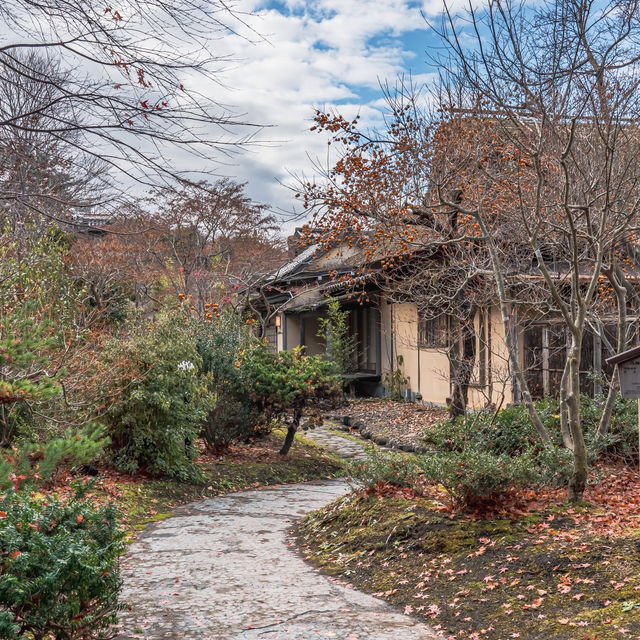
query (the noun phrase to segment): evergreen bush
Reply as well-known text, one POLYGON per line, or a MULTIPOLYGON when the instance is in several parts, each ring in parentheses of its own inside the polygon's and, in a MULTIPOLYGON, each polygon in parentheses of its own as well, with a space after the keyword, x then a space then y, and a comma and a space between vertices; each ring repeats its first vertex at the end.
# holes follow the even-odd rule
POLYGON ((414 485, 419 470, 416 458, 410 455, 381 450, 373 445, 367 445, 366 450, 367 456, 366 460, 353 460, 350 465, 350 475, 366 487, 370 487, 380 484, 388 484, 401 487, 410 487, 414 485))
POLYGON ((150 473, 195 482, 202 480, 201 473, 193 461, 196 455, 194 444, 207 417, 215 405, 215 398, 209 389, 207 374, 201 375, 202 360, 196 348, 196 341, 187 316, 179 310, 163 312, 152 322, 143 322, 134 327, 128 341, 116 343, 113 347, 115 358, 127 358, 136 368, 138 375, 125 385, 116 403, 105 416, 109 428, 108 432, 112 442, 111 461, 116 468, 132 473, 142 469, 150 473))
POLYGON ((118 560, 124 549, 123 538, 116 520, 116 511, 113 505, 95 508, 84 498, 82 486, 77 486, 75 496, 65 504, 54 498, 33 497, 27 492, 9 490, 0 504, 0 639, 30 638, 34 640, 67 639, 97 640, 113 637, 110 627, 117 622, 118 596, 121 585, 118 560))
POLYGON ((67 430, 63 435, 53 438, 45 443, 25 442, 0 457, 0 491, 6 490, 13 485, 19 487, 23 482, 37 484, 46 483, 62 468, 74 470, 98 460, 109 443, 104 426, 90 424, 77 431, 67 430))
POLYGON ((485 451, 473 445, 469 445, 460 451, 447 451, 417 457, 417 463, 425 479, 442 485, 457 506, 476 507, 484 503, 497 500, 509 490, 552 485, 559 486, 565 483, 571 470, 571 453, 559 449, 536 452, 533 448, 517 456, 510 456, 504 453, 497 454, 485 451))
POLYGON ((200 373, 207 377, 209 389, 216 399, 215 407, 210 410, 201 428, 201 434, 208 447, 214 450, 226 447, 238 440, 243 440, 255 435, 259 416, 259 411, 251 392, 250 384, 241 363, 242 356, 254 341, 241 317, 237 313, 228 312, 223 314, 216 324, 202 323, 198 324, 196 345, 201 361, 200 373))

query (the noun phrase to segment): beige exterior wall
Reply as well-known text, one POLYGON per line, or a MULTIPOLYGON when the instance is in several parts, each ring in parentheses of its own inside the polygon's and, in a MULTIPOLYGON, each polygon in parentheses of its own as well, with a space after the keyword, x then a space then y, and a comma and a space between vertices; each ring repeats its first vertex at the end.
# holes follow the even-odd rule
POLYGON ((381 305, 381 323, 383 376, 397 367, 397 356, 402 356, 403 363, 400 367, 408 381, 405 387, 415 393, 420 392, 424 402, 444 405, 450 393, 448 360, 446 355, 434 349, 425 350, 418 347, 418 315, 416 305, 411 303, 397 304, 389 304, 384 301, 381 305))
POLYGON ((500 311, 498 307, 494 306, 491 311, 492 339, 492 352, 491 356, 492 360, 493 396, 492 401, 497 406, 502 402, 503 407, 513 402, 511 374, 510 376, 511 368, 509 362, 509 356, 506 344, 505 335, 505 329, 500 311))
MULTIPOLYGON (((451 390, 449 379, 449 362, 447 356, 442 350, 418 348, 418 316, 416 304, 407 303, 403 304, 381 302, 382 370, 383 376, 397 366, 397 356, 401 355, 403 359, 402 370, 408 381, 406 388, 421 394, 424 402, 444 405, 450 396, 451 390)), ((480 409, 490 402, 496 405, 505 406, 512 401, 512 392, 504 328, 498 307, 492 307, 486 316, 484 337, 488 356, 485 385, 481 387, 477 385, 469 389, 469 408, 480 409), (491 335, 489 346, 489 330, 491 335)), ((475 379, 479 381, 479 371, 476 371, 475 379)), ((480 329, 478 318, 476 328, 480 329)), ((478 343, 475 348, 479 351, 478 343)))
MULTIPOLYGON (((503 407, 512 401, 512 388, 508 354, 505 337, 505 331, 499 307, 494 306, 489 309, 485 317, 485 329, 484 338, 488 354, 486 383, 483 387, 473 386, 469 389, 469 406, 475 409, 482 408, 489 403, 503 407)), ((478 335, 480 327, 480 320, 476 317, 476 332, 478 335)), ((474 378, 479 379, 478 370, 474 378)))

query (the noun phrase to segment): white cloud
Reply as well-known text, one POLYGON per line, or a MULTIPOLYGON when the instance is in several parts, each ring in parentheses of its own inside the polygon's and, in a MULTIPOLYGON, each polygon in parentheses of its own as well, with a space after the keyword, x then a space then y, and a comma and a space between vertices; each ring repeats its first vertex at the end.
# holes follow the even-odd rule
POLYGON ((419 69, 417 82, 430 79, 423 71, 421 52, 414 52, 403 43, 402 35, 426 27, 420 13, 421 4, 405 0, 283 0, 277 9, 265 0, 241 0, 237 7, 255 14, 246 19, 254 32, 242 34, 249 37, 230 36, 220 41, 221 54, 231 56, 236 62, 225 76, 226 89, 215 84, 201 89, 253 122, 272 126, 260 136, 274 142, 256 148, 236 158, 236 164, 222 168, 221 172, 248 182, 250 195, 281 209, 291 209, 295 201, 292 194, 277 183, 290 181, 289 173, 312 173, 311 157, 326 157, 326 137, 309 131, 315 108, 335 108, 351 119, 359 112, 364 123, 375 124, 381 122, 379 82, 388 80, 393 83, 397 75, 414 66, 419 69), (265 38, 256 38, 256 32, 265 38))

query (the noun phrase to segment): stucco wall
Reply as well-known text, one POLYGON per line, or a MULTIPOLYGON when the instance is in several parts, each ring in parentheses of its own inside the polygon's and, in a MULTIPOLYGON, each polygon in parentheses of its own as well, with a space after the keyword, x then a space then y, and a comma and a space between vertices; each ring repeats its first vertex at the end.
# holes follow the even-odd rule
MULTIPOLYGON (((414 392, 420 392, 424 401, 444 405, 450 396, 451 390, 449 379, 449 362, 447 356, 442 350, 418 348, 418 315, 416 305, 408 303, 400 304, 389 304, 384 301, 381 305, 381 330, 383 375, 395 368, 398 354, 403 357, 402 371, 408 379, 407 388, 414 392)), ((485 325, 484 337, 491 363, 487 368, 486 384, 482 387, 470 387, 468 400, 470 408, 478 409, 484 407, 489 402, 499 405, 505 406, 512 401, 511 386, 504 330, 499 309, 493 306, 485 325), (488 337, 489 323, 491 327, 490 351, 488 337)))
POLYGON ((408 379, 407 388, 414 392, 421 392, 424 401, 444 405, 451 391, 448 378, 449 366, 446 355, 435 349, 424 350, 418 348, 418 316, 416 304, 400 303, 390 304, 383 302, 381 306, 382 338, 382 353, 383 375, 397 367, 397 357, 402 355, 403 363, 400 368, 408 379))
POLYGON ((285 343, 284 348, 288 351, 292 350, 300 345, 301 328, 299 316, 286 316, 285 343))
POLYGON ((317 336, 318 328, 318 317, 314 315, 286 315, 282 322, 287 324, 280 342, 283 348, 289 351, 303 344, 306 348, 305 353, 308 355, 315 355, 324 354, 326 349, 325 345, 325 341, 317 336))
POLYGON ((513 401, 512 396, 512 384, 510 376, 510 372, 509 357, 505 337, 505 329, 499 307, 495 306, 492 309, 492 360, 493 382, 493 401, 496 406, 503 402, 503 406, 505 406, 513 401))
MULTIPOLYGON (((512 401, 512 389, 508 353, 506 345, 504 327, 498 306, 493 306, 485 317, 485 326, 484 339, 488 355, 486 384, 482 387, 470 386, 468 401, 470 407, 476 409, 484 407, 489 403, 503 407, 512 401)), ((476 334, 480 328, 480 320, 476 317, 476 334)), ((478 371, 476 371, 476 381, 478 378, 478 371)))
POLYGON ((325 340, 317 336, 319 328, 318 315, 304 315, 302 319, 304 330, 304 346, 306 347, 305 354, 308 355, 318 355, 326 353, 326 345, 325 340))

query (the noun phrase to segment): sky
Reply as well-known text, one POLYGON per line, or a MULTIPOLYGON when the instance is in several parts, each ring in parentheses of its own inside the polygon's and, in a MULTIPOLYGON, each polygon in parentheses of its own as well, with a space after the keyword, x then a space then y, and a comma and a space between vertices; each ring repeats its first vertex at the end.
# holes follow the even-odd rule
POLYGON ((227 35, 219 42, 219 51, 231 59, 224 73, 224 86, 211 87, 215 98, 248 121, 268 127, 258 132, 253 145, 218 168, 219 173, 247 183, 247 193, 257 201, 271 205, 276 212, 291 212, 297 204, 287 184, 292 184, 292 175, 313 175, 313 161, 326 162, 327 137, 310 131, 315 109, 335 109, 348 118, 360 114, 363 122, 374 127, 380 120, 383 101, 379 83, 387 81, 393 84, 398 76, 411 74, 417 85, 430 82, 433 72, 427 53, 439 45, 437 36, 430 30, 423 16, 436 17, 442 9, 441 0, 271 0, 241 0, 235 6, 248 13, 246 20, 249 29, 237 35, 227 35))

